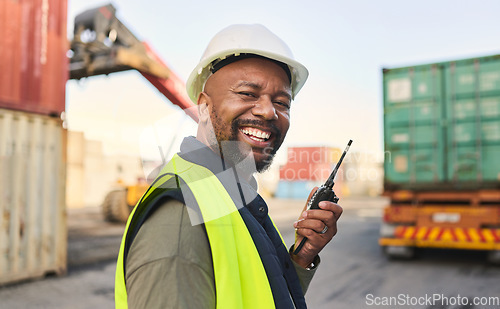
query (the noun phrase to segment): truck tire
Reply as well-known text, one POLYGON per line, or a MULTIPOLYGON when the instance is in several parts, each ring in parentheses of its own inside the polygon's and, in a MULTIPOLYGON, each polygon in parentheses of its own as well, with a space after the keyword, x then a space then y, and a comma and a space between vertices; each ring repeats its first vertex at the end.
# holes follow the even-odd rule
POLYGON ((414 247, 400 246, 386 246, 382 248, 384 253, 389 259, 398 260, 409 260, 415 258, 416 255, 414 247))
POLYGON ((126 190, 116 190, 108 193, 102 205, 102 209, 104 216, 105 220, 111 222, 119 222, 123 223, 127 221, 131 211, 131 207, 127 204, 126 199, 126 190))
POLYGON ((489 252, 488 251, 487 259, 490 264, 496 265, 500 265, 500 250, 494 250, 489 252))

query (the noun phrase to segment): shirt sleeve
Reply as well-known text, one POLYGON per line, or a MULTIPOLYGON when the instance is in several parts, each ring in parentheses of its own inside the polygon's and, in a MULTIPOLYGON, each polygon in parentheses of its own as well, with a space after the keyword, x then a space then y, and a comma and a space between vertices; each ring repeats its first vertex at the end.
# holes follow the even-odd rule
POLYGON ((140 229, 131 246, 126 263, 126 284, 129 308, 215 308, 215 286, 211 255, 210 249, 206 233, 201 225, 191 225, 186 207, 178 201, 172 200, 159 207, 140 229))
POLYGON ((298 264, 292 259, 292 261, 299 279, 300 284, 302 288, 303 294, 305 295, 307 291, 311 281, 319 265, 321 260, 319 256, 317 255, 314 260, 313 262, 314 266, 312 268, 308 269, 304 268, 298 264))

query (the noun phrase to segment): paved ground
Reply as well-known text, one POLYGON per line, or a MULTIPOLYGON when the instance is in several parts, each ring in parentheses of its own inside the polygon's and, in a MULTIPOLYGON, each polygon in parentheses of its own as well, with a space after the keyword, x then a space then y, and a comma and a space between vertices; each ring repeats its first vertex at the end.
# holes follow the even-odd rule
MULTIPOLYGON (((450 308, 500 308, 500 303, 494 306, 464 305, 465 302, 496 300, 483 297, 500 297, 500 268, 485 264, 485 253, 444 250, 431 250, 421 252, 420 258, 412 261, 388 261, 382 254, 377 244, 378 232, 380 224, 381 208, 385 203, 385 199, 344 199, 341 203, 345 210, 339 225, 339 234, 322 252, 322 264, 311 285, 306 297, 310 308, 450 308), (392 306, 382 305, 384 301, 393 302, 392 306)), ((0 309, 57 308, 79 309, 114 308, 113 292, 115 260, 124 225, 104 223, 98 209, 69 211, 69 271, 66 277, 52 277, 41 280, 0 288, 0 309)), ((275 200, 270 202, 271 213, 286 242, 290 243, 294 236, 291 224, 301 211, 302 202, 275 200)))
POLYGON ((68 265, 71 270, 75 266, 80 266, 92 264, 98 262, 115 259, 117 257, 122 236, 125 226, 124 224, 106 222, 101 213, 100 208, 71 209, 68 212, 68 265))

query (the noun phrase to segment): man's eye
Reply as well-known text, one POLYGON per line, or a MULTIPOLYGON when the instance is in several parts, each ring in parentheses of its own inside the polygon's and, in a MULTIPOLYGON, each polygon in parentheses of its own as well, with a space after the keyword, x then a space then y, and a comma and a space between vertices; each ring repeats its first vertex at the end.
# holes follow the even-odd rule
POLYGON ((255 97, 255 95, 253 93, 249 92, 239 92, 240 95, 250 97, 255 97))
POLYGON ((280 101, 275 101, 274 103, 281 106, 286 108, 288 109, 290 108, 290 104, 286 102, 280 101))

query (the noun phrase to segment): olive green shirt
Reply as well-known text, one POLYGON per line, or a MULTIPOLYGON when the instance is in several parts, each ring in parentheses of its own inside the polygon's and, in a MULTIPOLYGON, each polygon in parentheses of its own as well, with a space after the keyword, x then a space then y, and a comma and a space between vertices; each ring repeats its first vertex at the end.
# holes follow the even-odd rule
MULTIPOLYGON (((126 260, 126 284, 129 308, 215 308, 215 282, 211 251, 207 236, 202 224, 192 225, 185 204, 175 200, 170 200, 158 208, 152 216, 146 220, 136 236, 132 244, 126 260)), ((306 270, 294 262, 295 266, 304 295, 316 269, 306 270)))

